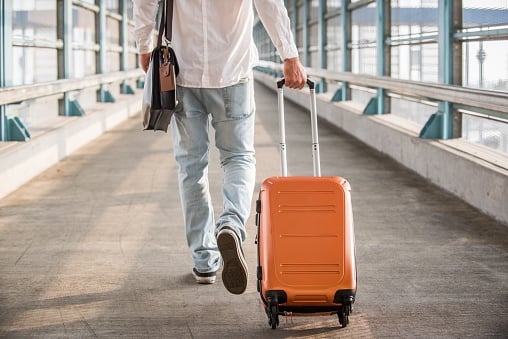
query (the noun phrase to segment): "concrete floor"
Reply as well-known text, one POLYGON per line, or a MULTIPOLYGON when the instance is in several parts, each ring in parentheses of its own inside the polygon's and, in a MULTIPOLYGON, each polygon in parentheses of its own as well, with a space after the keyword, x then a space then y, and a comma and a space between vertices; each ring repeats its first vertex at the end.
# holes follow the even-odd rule
MULTIPOLYGON (((138 117, 130 120, 86 146, 4 199, 0 200, 0 337, 250 338, 273 337, 277 338, 462 337, 505 337, 508 333, 508 227, 489 218, 384 156, 325 123, 320 123, 320 143, 323 175, 339 175, 348 179, 352 186, 357 248, 358 282, 357 302, 348 327, 341 330, 336 316, 281 318, 281 326, 275 331, 270 329, 256 289, 255 276, 256 259, 254 212, 247 227, 250 236, 244 245, 251 274, 247 291, 241 296, 231 295, 223 287, 219 277, 215 285, 197 285, 191 275, 192 261, 186 245, 176 181, 176 165, 172 158, 170 135, 141 131, 138 117)), ((272 92, 257 84, 257 190, 263 178, 279 173, 276 98, 272 92)), ((289 173, 295 175, 312 173, 309 120, 306 111, 287 103, 286 110, 289 173)), ((210 171, 212 195, 218 211, 221 205, 220 194, 221 170, 217 164, 217 154, 213 151, 210 171)))

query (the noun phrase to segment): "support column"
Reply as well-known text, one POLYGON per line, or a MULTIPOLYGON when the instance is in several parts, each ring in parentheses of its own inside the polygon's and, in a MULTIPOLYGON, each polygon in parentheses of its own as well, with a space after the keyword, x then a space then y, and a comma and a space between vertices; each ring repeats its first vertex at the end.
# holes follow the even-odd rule
MULTIPOLYGON (((319 61, 319 65, 321 69, 327 69, 327 53, 326 49, 327 41, 327 28, 325 19, 326 5, 326 0, 319 0, 318 21, 318 31, 319 61)), ((316 92, 327 92, 327 82, 322 78, 319 84, 316 89, 316 92)))
MULTIPOLYGON (((57 0, 57 38, 63 42, 62 48, 57 51, 58 75, 58 79, 67 79, 71 78, 72 62, 73 61, 72 54, 72 29, 73 25, 72 6, 72 0, 57 0)), ((59 115, 65 115, 63 116, 71 115, 71 105, 69 95, 69 93, 65 92, 62 99, 59 99, 59 115)))
MULTIPOLYGON (((352 38, 351 23, 352 23, 351 16, 351 11, 347 9, 351 0, 341 0, 341 21, 342 41, 341 45, 342 59, 342 72, 351 72, 352 68, 351 64, 352 54, 350 49, 349 44, 352 38)), ((332 101, 346 101, 351 99, 351 91, 349 87, 349 83, 345 81, 342 84, 342 88, 337 91, 333 96, 332 101)))
MULTIPOLYGON (((389 1, 381 0, 376 0, 377 20, 376 19, 377 33, 376 43, 377 65, 377 76, 390 76, 391 60, 391 47, 386 43, 388 38, 391 36, 391 6, 389 1)), ((386 90, 382 88, 378 88, 376 97, 372 98, 364 110, 364 114, 384 114, 389 112, 389 99, 386 94, 386 90)))
MULTIPOLYGON (((96 28, 96 40, 99 45, 99 50, 97 56, 97 73, 102 74, 106 73, 107 44, 106 25, 106 1, 96 0, 96 4, 99 8, 99 12, 97 13, 96 28)), ((97 93, 97 101, 102 102, 114 102, 115 100, 111 94, 107 89, 105 85, 101 85, 97 93)))
MULTIPOLYGON (((454 9, 453 0, 438 0, 439 21, 438 24, 438 51, 439 55, 438 60, 438 79, 441 84, 451 85, 454 81, 454 63, 453 50, 454 40, 453 36, 454 32, 454 9)), ((438 112, 434 113, 427 122, 420 133, 420 137, 425 138, 431 138, 448 139, 453 137, 453 103, 444 101, 439 103, 439 107, 438 112)))
MULTIPOLYGON (((120 0, 120 12, 122 16, 122 19, 120 23, 120 35, 122 50, 121 55, 120 66, 120 70, 124 71, 128 70, 128 58, 129 54, 128 33, 128 21, 127 0, 120 0)), ((120 89, 120 93, 125 94, 135 94, 135 93, 131 86, 125 81, 123 81, 120 89)))
POLYGON ((303 58, 304 66, 309 67, 310 67, 309 38, 309 31, 308 27, 309 17, 309 0, 304 0, 303 3, 303 16, 302 20, 303 28, 303 45, 304 53, 303 58))

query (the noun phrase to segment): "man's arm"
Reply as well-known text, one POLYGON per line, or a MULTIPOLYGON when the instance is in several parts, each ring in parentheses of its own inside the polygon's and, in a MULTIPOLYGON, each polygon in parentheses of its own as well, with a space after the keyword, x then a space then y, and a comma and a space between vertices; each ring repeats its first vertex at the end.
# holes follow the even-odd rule
POLYGON ((307 78, 304 68, 299 59, 298 52, 290 26, 290 22, 286 9, 282 0, 254 0, 258 14, 278 52, 284 62, 283 71, 285 79, 285 84, 287 87, 300 89, 305 86, 307 78))
POLYGON ((135 38, 136 44, 138 51, 141 68, 146 72, 148 68, 152 49, 153 47, 152 34, 155 24, 156 15, 158 8, 158 4, 157 0, 132 0, 133 4, 134 28, 132 32, 135 38))

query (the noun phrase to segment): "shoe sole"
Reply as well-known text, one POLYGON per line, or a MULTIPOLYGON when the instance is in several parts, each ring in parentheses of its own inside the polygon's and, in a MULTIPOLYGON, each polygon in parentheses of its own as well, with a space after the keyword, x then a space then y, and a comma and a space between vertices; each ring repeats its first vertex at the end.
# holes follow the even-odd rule
POLYGON ((214 284, 216 280, 216 279, 214 276, 213 278, 209 277, 200 277, 193 273, 193 275, 195 279, 198 284, 214 284))
POLYGON ((216 280, 216 276, 215 275, 209 276, 200 276, 196 274, 195 269, 194 271, 193 269, 192 274, 198 284, 214 284, 216 280))
POLYGON ((247 265, 243 257, 238 239, 235 233, 229 230, 222 230, 217 239, 217 243, 224 265, 222 275, 223 284, 228 291, 233 294, 241 294, 246 290, 248 277, 247 265))

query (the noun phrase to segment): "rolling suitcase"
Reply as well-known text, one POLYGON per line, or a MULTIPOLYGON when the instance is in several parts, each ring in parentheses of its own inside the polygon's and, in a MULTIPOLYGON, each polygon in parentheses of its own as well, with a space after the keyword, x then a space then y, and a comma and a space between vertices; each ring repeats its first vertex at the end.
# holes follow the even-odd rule
POLYGON ((281 169, 283 175, 267 178, 262 184, 256 204, 256 223, 258 227, 257 242, 258 250, 257 287, 260 294, 272 329, 276 329, 279 323, 279 315, 308 314, 321 314, 338 315, 339 322, 343 327, 347 326, 356 294, 356 271, 354 230, 349 182, 340 177, 322 177, 320 171, 319 146, 318 138, 316 104, 314 84, 311 80, 306 81, 310 89, 311 107, 312 147, 314 176, 287 176, 283 90, 284 79, 277 82, 278 96, 281 169))

